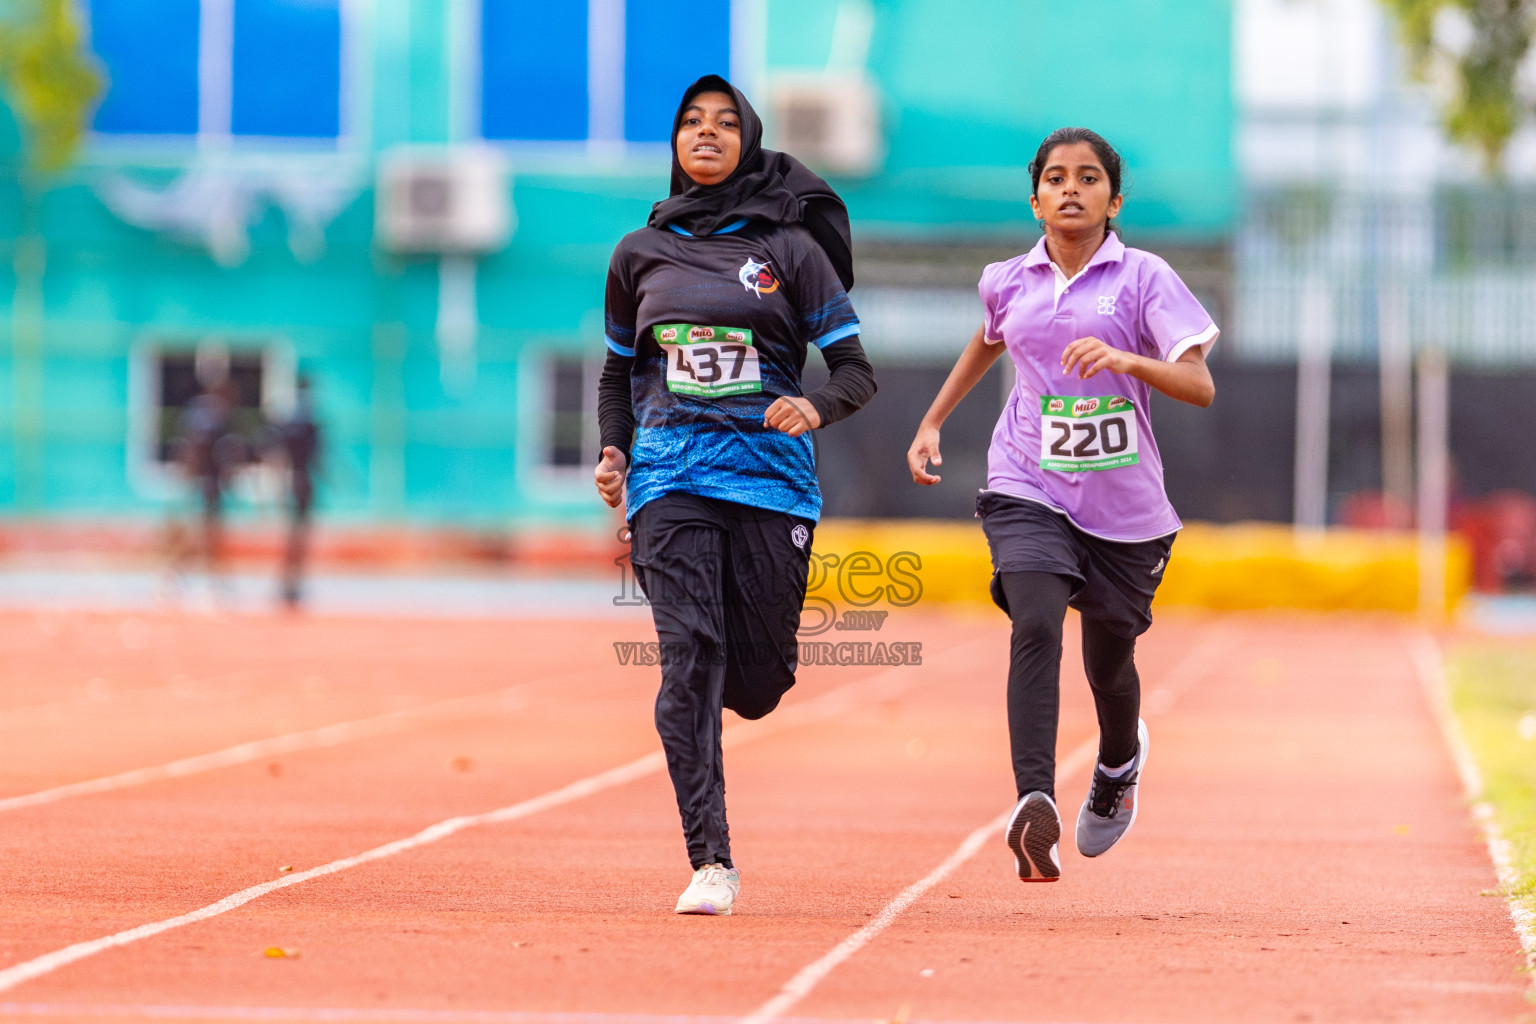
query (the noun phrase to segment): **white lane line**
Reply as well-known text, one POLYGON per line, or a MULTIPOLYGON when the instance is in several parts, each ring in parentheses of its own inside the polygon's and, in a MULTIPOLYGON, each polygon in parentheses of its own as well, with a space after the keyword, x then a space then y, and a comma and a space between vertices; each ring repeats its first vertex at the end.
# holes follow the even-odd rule
MULTIPOLYGON (((1473 816, 1479 826, 1514 925, 1515 931, 1529 968, 1536 968, 1536 915, 1513 895, 1521 883, 1510 844, 1504 835, 1494 807, 1484 798, 1484 785, 1481 774, 1450 704, 1442 654, 1435 640, 1423 631, 1409 634, 1410 652, 1431 711, 1454 762, 1473 816)), ((1536 976, 1532 976, 1532 991, 1536 995, 1536 976)))
MULTIPOLYGON (((281 1006, 204 1006, 200 1005, 0 1003, 0 1016, 81 1019, 89 1018, 248 1021, 354 1022, 365 1024, 733 1024, 735 1016, 696 1014, 655 1014, 611 1012, 456 1010, 281 1006)), ((786 1018, 782 1024, 870 1024, 870 1017, 854 1018, 786 1018)), ((947 1021, 912 1018, 906 1024, 1011 1024, 999 1021, 947 1021)))
POLYGON ((103 951, 137 942, 168 931, 219 916, 274 891, 434 843, 465 829, 484 824, 509 821, 638 779, 665 766, 660 753, 649 755, 534 798, 484 814, 454 817, 434 824, 412 836, 379 846, 359 854, 253 886, 189 913, 128 929, 102 938, 77 943, 0 971, 0 991, 5 991, 103 951))
MULTIPOLYGON (((409 837, 345 858, 250 887, 189 913, 128 929, 105 937, 77 943, 0 971, 0 993, 96 954, 227 913, 272 892, 434 843, 471 827, 509 822, 631 782, 664 768, 664 754, 656 752, 533 798, 487 812, 445 819, 409 837)), ((919 684, 927 675, 905 666, 888 670, 870 678, 838 687, 820 696, 789 707, 771 717, 731 727, 722 733, 722 742, 732 746, 830 717, 860 704, 888 698, 919 684)), ((983 641, 973 641, 949 652, 966 649, 983 641)))
MULTIPOLYGON (((927 892, 973 857, 985 844, 1003 830, 1011 813, 1010 808, 967 836, 953 853, 925 877, 905 889, 886 905, 875 918, 796 974, 777 993, 754 1012, 740 1019, 739 1024, 762 1024, 781 1019, 783 1014, 801 1001, 827 976, 888 928, 907 909, 927 892)), ((1210 632, 1166 673, 1175 681, 1158 689, 1160 710, 1167 710, 1176 694, 1182 692, 1206 669, 1227 630, 1219 629, 1210 632)), ((1057 765, 1058 776, 1069 776, 1092 765, 1097 752, 1098 736, 1094 735, 1076 748, 1057 765)))
POLYGON ((520 706, 525 691, 533 685, 605 671, 597 668, 574 673, 528 680, 500 690, 451 699, 247 743, 154 766, 137 769, 6 798, 0 798, 0 813, 38 806, 67 799, 109 792, 239 765, 269 757, 331 747, 363 739, 396 733, 429 719, 449 718, 492 709, 513 709, 520 706))
MULTIPOLYGON (((91 1018, 244 1021, 357 1022, 383 1024, 728 1024, 735 1019, 728 1016, 579 1012, 496 1011, 323 1007, 150 1005, 0 1003, 0 1015, 78 1020, 91 1018)), ((869 1024, 868 1018, 852 1019, 831 1019, 801 1024, 869 1024)))
MULTIPOLYGON (((937 884, 970 859, 990 840, 1002 831, 1013 809, 1009 809, 968 835, 954 852, 924 878, 906 888, 884 907, 874 919, 845 939, 822 957, 805 967, 785 984, 778 993, 751 1014, 741 1019, 739 1024, 766 1024, 777 1019, 804 998, 827 976, 889 927, 907 909, 937 884)), ((1098 740, 1095 736, 1075 749, 1057 768, 1063 774, 1072 774, 1089 764, 1096 753, 1098 740)))

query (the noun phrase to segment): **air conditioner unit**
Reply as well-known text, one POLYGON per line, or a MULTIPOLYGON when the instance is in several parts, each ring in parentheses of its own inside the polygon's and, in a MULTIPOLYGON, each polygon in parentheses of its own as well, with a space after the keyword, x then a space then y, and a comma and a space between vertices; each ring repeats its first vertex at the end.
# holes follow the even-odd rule
POLYGON ((864 176, 877 170, 885 154, 881 131, 879 98, 871 81, 859 75, 830 73, 784 74, 775 75, 770 88, 774 148, 785 151, 815 169, 841 175, 864 176))
POLYGON ((485 254, 505 248, 515 226, 505 161, 484 147, 398 147, 380 156, 376 197, 376 234, 381 247, 397 253, 485 254))

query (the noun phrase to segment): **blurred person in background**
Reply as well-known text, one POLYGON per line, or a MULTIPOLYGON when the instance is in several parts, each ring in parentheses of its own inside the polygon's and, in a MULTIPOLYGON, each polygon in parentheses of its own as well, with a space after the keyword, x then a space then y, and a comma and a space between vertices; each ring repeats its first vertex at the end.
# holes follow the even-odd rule
POLYGON ((1017 802, 1005 833, 1022 881, 1055 881, 1060 875, 1058 844, 1062 826, 1053 796, 1063 622, 1068 606, 1080 611, 1084 663, 1101 726, 1098 762, 1077 822, 1076 843, 1083 856, 1099 856, 1125 835, 1139 810, 1138 787, 1150 743, 1140 716, 1140 680, 1133 660, 1136 638, 1151 625, 1151 603, 1181 524, 1164 492, 1162 466, 1148 416, 1150 389, 1204 408, 1215 396, 1205 357, 1219 330, 1174 271, 1156 255, 1124 246, 1110 221, 1121 209, 1121 157, 1102 137, 1084 128, 1063 128, 1046 137, 1030 165, 1032 206, 1044 235, 1029 253, 986 267, 978 284, 986 315, 922 421, 908 453, 909 470, 920 485, 939 483, 927 464, 940 465, 940 427, 1006 348, 1017 370, 1017 382, 998 421, 989 450, 988 482, 976 502, 992 556, 992 598, 1013 620, 1007 706, 1017 802))
POLYGON ((319 464, 322 433, 315 416, 310 378, 302 374, 297 380, 294 405, 288 417, 273 425, 273 443, 283 462, 287 518, 287 529, 281 570, 280 589, 281 600, 289 609, 297 608, 301 600, 304 570, 307 553, 315 486, 314 479, 319 464))
POLYGON ((626 496, 635 573, 651 604, 661 649, 662 681, 655 710, 694 874, 674 911, 680 914, 729 914, 740 887, 726 822, 721 742, 722 706, 749 720, 769 714, 796 680, 799 630, 813 531, 822 509, 810 432, 852 414, 872 397, 876 388, 846 289, 852 286, 851 234, 845 205, 828 184, 788 155, 761 149, 762 124, 744 96, 720 76, 709 75, 687 88, 674 120, 670 197, 654 206, 647 226, 624 237, 613 252, 606 290, 607 361, 601 378, 599 407, 603 448, 594 479, 604 502, 616 508, 626 496), (805 395, 800 378, 809 348, 818 348, 831 372, 827 384, 805 395))
POLYGON ((246 444, 233 430, 233 416, 239 397, 236 383, 227 376, 204 384, 204 389, 188 403, 181 416, 178 446, 179 463, 199 505, 199 547, 205 569, 215 587, 222 582, 222 519, 224 494, 233 473, 246 458, 246 444))

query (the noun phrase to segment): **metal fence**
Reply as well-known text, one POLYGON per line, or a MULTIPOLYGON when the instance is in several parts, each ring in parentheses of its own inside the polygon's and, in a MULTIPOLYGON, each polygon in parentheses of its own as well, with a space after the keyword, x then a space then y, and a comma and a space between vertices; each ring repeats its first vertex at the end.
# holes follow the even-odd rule
POLYGON ((1339 361, 1375 361, 1394 339, 1411 351, 1436 348, 1455 364, 1488 368, 1536 366, 1536 191, 1490 188, 1443 188, 1417 196, 1372 196, 1311 189, 1278 190, 1250 196, 1234 241, 1233 322, 1225 338, 1234 356, 1253 361, 1293 361, 1304 347, 1322 345, 1339 361))

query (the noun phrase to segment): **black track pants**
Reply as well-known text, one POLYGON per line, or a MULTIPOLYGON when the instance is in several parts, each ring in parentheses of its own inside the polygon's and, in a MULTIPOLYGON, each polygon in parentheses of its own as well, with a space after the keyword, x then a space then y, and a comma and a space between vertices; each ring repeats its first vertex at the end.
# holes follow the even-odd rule
POLYGON ((684 493, 672 493, 645 503, 632 518, 632 565, 651 606, 661 648, 662 682, 655 706, 655 722, 662 741, 679 808, 690 861, 695 868, 715 861, 732 867, 725 807, 721 730, 722 706, 752 720, 770 713, 794 682, 799 657, 796 636, 806 587, 813 523, 790 515, 684 493))
MULTIPOLYGON (((1040 790, 1054 797, 1055 750, 1057 741, 1063 620, 1076 581, 1050 572, 1003 572, 996 576, 1013 623, 1007 701, 1012 761, 1019 796, 1040 790)), ((1135 757, 1140 700, 1139 679, 1133 661, 1135 638, 1122 638, 1096 619, 1082 619, 1083 660, 1095 702, 1100 729, 1099 761, 1115 767, 1135 757)))

